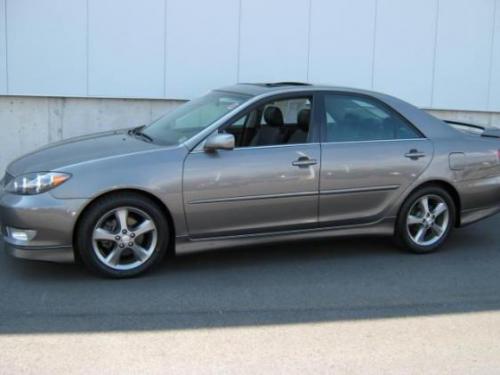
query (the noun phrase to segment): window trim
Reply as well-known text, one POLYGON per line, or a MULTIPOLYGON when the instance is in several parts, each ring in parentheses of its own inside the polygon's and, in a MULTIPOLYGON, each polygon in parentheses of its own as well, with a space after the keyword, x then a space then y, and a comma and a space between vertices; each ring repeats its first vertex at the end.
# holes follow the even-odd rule
POLYGON ((235 147, 234 150, 254 148, 257 149, 264 147, 271 147, 292 146, 318 144, 320 143, 321 135, 321 125, 319 121, 321 117, 320 108, 317 103, 322 99, 319 91, 296 91, 276 94, 264 97, 251 105, 232 116, 226 121, 218 127, 217 131, 223 130, 233 124, 233 122, 248 114, 261 106, 271 102, 294 99, 309 98, 311 102, 311 113, 309 129, 310 134, 309 141, 305 143, 295 144, 266 145, 258 146, 235 147))
POLYGON ((319 107, 320 116, 319 121, 321 132, 320 142, 324 144, 359 143, 404 141, 427 140, 428 138, 409 120, 393 107, 381 100, 373 96, 367 94, 342 91, 322 91, 318 93, 318 98, 317 107, 319 107), (419 136, 416 138, 398 138, 384 139, 362 140, 338 141, 328 141, 326 138, 327 129, 326 116, 327 113, 326 108, 326 96, 338 96, 358 98, 370 101, 377 105, 379 105, 385 110, 394 115, 411 128, 419 136))

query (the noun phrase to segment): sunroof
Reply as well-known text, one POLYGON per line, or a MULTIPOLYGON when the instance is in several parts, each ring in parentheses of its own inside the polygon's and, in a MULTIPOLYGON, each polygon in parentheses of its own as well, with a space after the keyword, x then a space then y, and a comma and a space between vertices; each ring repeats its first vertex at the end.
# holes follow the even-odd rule
MULTIPOLYGON (((252 84, 255 85, 265 87, 274 87, 293 86, 311 86, 311 84, 303 82, 274 82, 270 83, 256 83, 252 84)), ((246 84, 250 84, 252 83, 248 83, 246 84)))

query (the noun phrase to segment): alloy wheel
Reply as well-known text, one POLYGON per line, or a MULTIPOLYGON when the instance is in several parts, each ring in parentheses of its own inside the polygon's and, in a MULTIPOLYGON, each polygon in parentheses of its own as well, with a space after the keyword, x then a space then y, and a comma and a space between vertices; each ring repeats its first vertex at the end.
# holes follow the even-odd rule
POLYGON ((158 239, 158 231, 154 220, 145 212, 137 208, 131 207, 119 207, 108 212, 99 219, 92 233, 92 240, 93 250, 98 258, 104 265, 115 270, 130 270, 138 267, 147 261, 153 255, 158 239))
POLYGON ((449 228, 450 220, 450 213, 448 205, 441 196, 433 195, 424 195, 417 199, 408 212, 406 223, 407 231, 411 240, 416 244, 420 246, 431 246, 438 242, 445 235, 449 228))

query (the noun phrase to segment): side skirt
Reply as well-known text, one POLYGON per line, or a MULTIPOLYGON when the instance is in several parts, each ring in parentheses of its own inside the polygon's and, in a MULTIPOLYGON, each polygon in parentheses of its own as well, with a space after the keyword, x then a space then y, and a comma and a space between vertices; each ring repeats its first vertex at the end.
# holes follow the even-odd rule
POLYGON ((275 243, 298 240, 319 239, 326 238, 352 236, 391 236, 394 234, 395 218, 389 218, 376 223, 354 226, 344 226, 288 231, 265 233, 227 236, 193 239, 188 236, 184 236, 176 237, 176 254, 184 254, 226 248, 275 243))
POLYGON ((478 209, 466 210, 463 210, 461 213, 460 227, 464 227, 477 222, 483 220, 500 213, 500 205, 497 206, 478 209))

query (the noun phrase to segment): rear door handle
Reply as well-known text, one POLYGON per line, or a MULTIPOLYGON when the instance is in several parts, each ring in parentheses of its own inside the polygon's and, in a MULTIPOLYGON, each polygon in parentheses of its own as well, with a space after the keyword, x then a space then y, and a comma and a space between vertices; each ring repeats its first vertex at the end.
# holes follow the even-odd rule
POLYGON ((405 157, 409 158, 413 160, 418 160, 418 159, 426 156, 426 153, 418 151, 419 150, 413 149, 407 153, 406 152, 405 157))
POLYGON ((293 167, 294 166, 301 167, 305 167, 317 164, 317 163, 316 159, 310 159, 309 157, 301 156, 296 160, 292 162, 293 167))

